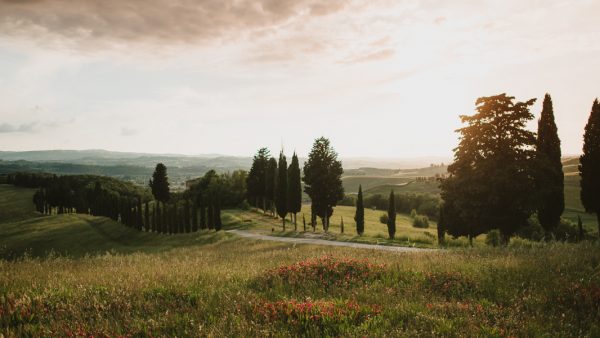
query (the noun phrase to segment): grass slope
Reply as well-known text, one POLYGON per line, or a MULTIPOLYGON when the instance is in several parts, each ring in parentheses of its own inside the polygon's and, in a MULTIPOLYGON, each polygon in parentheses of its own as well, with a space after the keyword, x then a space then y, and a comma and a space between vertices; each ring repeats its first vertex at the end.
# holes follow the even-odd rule
MULTIPOLYGON (((106 219, 80 215, 61 215, 0 222, 0 241, 14 250, 33 248, 39 257, 24 257, 12 260, 0 259, 0 337, 38 336, 53 337, 78 336, 192 337, 199 336, 415 336, 569 336, 600 336, 600 251, 597 244, 543 244, 533 247, 522 247, 514 240, 509 248, 494 249, 483 247, 402 254, 356 249, 254 241, 214 232, 169 236, 136 232, 106 219), (284 265, 324 256, 330 264, 318 265, 315 270, 299 268, 298 264, 287 270, 284 265), (353 274, 353 262, 348 270, 340 270, 348 257, 368 261, 360 275, 353 274), (72 255, 68 257, 44 254, 49 248, 72 255), (315 304, 326 304, 325 311, 315 311, 315 304), (360 315, 361 309, 367 309, 367 315, 360 315)), ((225 224, 251 226, 266 222, 265 216, 254 213, 230 212, 225 215, 225 224)), ((375 236, 383 230, 373 220, 381 212, 366 210, 368 220, 367 233, 375 236)), ((4 189, 0 195, 31 195, 29 191, 4 189)), ((336 215, 351 215, 349 209, 336 209, 336 215)))
POLYGON ((36 216, 35 210, 35 206, 33 203, 33 195, 36 189, 19 188, 9 185, 0 184, 0 223, 15 221, 26 219, 36 216))

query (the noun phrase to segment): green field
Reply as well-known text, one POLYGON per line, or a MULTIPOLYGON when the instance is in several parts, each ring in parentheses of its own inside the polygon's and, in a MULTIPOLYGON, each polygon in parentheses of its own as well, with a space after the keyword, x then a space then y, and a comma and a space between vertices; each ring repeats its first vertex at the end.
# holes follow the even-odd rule
MULTIPOLYGON (((455 249, 403 254, 371 250, 258 241, 239 238, 222 231, 175 235, 159 235, 137 232, 104 218, 79 215, 34 216, 29 200, 32 190, 1 186, 0 198, 16 201, 3 211, 16 217, 0 220, 0 245, 3 249, 0 261, 0 335, 7 337, 36 336, 94 336, 177 337, 210 336, 491 336, 600 336, 600 251, 597 243, 567 244, 555 243, 534 245, 514 239, 509 247, 496 249, 478 246, 472 249, 455 249), (302 265, 284 266, 309 259, 302 265)), ((225 227, 268 231, 281 223, 253 211, 227 211, 224 216, 225 227)), ((381 211, 366 210, 367 223, 365 237, 376 238, 385 232, 385 225, 375 222, 381 211)), ((399 222, 403 233, 419 235, 418 231, 408 226, 408 219, 401 215, 399 222)), ((333 217, 352 218, 352 207, 337 207, 333 217)), ((334 221, 330 232, 339 232, 339 225, 334 221)), ((353 231, 352 222, 347 220, 348 231, 353 231)))

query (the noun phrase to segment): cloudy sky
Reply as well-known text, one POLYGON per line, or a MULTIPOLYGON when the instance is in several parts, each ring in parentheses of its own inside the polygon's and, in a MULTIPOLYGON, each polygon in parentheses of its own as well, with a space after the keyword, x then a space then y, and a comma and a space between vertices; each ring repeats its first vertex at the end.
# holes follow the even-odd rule
MULTIPOLYGON (((249 156, 261 145, 307 153, 315 136, 327 135, 342 156, 394 157, 449 156, 457 142, 458 114, 472 114, 476 98, 505 92, 521 100, 552 94, 564 154, 579 154, 583 129, 595 97, 600 95, 600 0, 565 1, 561 0, 436 1, 396 0, 173 0, 0 0, 0 150, 67 149, 102 149, 125 151, 193 154, 214 153, 249 156)), ((539 117, 541 101, 532 110, 539 117)))

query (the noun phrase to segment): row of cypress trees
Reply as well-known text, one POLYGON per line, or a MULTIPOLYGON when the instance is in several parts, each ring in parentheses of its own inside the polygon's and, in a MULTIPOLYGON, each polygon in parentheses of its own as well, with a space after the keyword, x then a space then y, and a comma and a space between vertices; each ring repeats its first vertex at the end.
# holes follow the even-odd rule
POLYGON ((301 209, 302 195, 301 177, 298 156, 294 151, 290 165, 287 165, 287 159, 283 152, 280 152, 278 160, 270 156, 270 151, 266 148, 261 148, 254 157, 252 165, 247 177, 247 199, 254 207, 263 209, 265 213, 269 212, 275 217, 275 213, 281 218, 284 231, 286 224, 286 216, 291 213, 295 231, 297 228, 297 214, 301 209))

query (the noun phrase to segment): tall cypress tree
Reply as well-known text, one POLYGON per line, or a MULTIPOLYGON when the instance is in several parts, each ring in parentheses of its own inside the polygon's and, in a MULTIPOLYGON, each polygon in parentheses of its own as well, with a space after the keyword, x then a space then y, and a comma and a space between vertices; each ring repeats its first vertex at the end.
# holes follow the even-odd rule
POLYGON ((198 204, 196 199, 192 199, 192 211, 191 209, 192 215, 192 232, 197 232, 198 230, 198 210, 197 206, 198 204))
POLYGON ((597 98, 593 104, 591 113, 585 128, 584 138, 583 153, 580 157, 579 173, 581 178, 580 184, 581 186, 581 201, 587 213, 596 213, 598 224, 598 233, 600 238, 600 104, 597 98))
POLYGON ((536 161, 535 178, 537 192, 539 196, 538 215, 540 224, 546 232, 546 238, 549 239, 553 230, 558 226, 562 214, 564 210, 564 175, 562 167, 560 141, 558 135, 554 117, 552 101, 550 95, 546 93, 543 103, 543 108, 538 124, 538 131, 536 143, 536 152, 535 157, 536 161))
POLYGON ((288 169, 288 211, 293 214, 293 221, 296 229, 297 221, 296 219, 297 213, 301 211, 302 203, 302 195, 301 176, 298 157, 296 153, 294 152, 291 163, 288 169))
POLYGON ((360 184, 357 198, 356 207, 356 211, 354 219, 355 219, 356 225, 356 230, 358 235, 362 235, 364 232, 364 207, 363 198, 362 187, 360 184))
POLYGON ((272 215, 275 216, 274 211, 275 206, 274 203, 276 194, 277 176, 277 160, 274 158, 270 158, 268 162, 265 178, 265 194, 268 206, 267 207, 271 212, 272 215))
POLYGON ((246 180, 247 186, 247 200, 253 205, 258 208, 261 207, 266 214, 266 195, 265 191, 266 185, 265 178, 266 180, 266 172, 270 155, 268 148, 261 148, 254 157, 252 165, 246 180))
POLYGON ((149 232, 151 228, 150 218, 149 203, 148 201, 145 202, 144 215, 145 220, 144 223, 145 227, 145 231, 147 231, 149 232))
POLYGON ((394 239, 396 230, 396 219, 395 200, 393 190, 391 190, 388 202, 389 203, 388 208, 388 220, 387 224, 389 237, 390 239, 394 239))
POLYGON ((190 204, 188 199, 185 200, 184 209, 184 221, 185 233, 189 233, 191 231, 190 213, 190 204))
POLYGON ((287 163, 286 158, 282 150, 279 155, 278 168, 277 180, 276 189, 276 205, 277 213, 282 220, 283 229, 285 232, 285 224, 286 226, 285 218, 288 212, 288 203, 287 199, 288 195, 288 182, 287 163))

